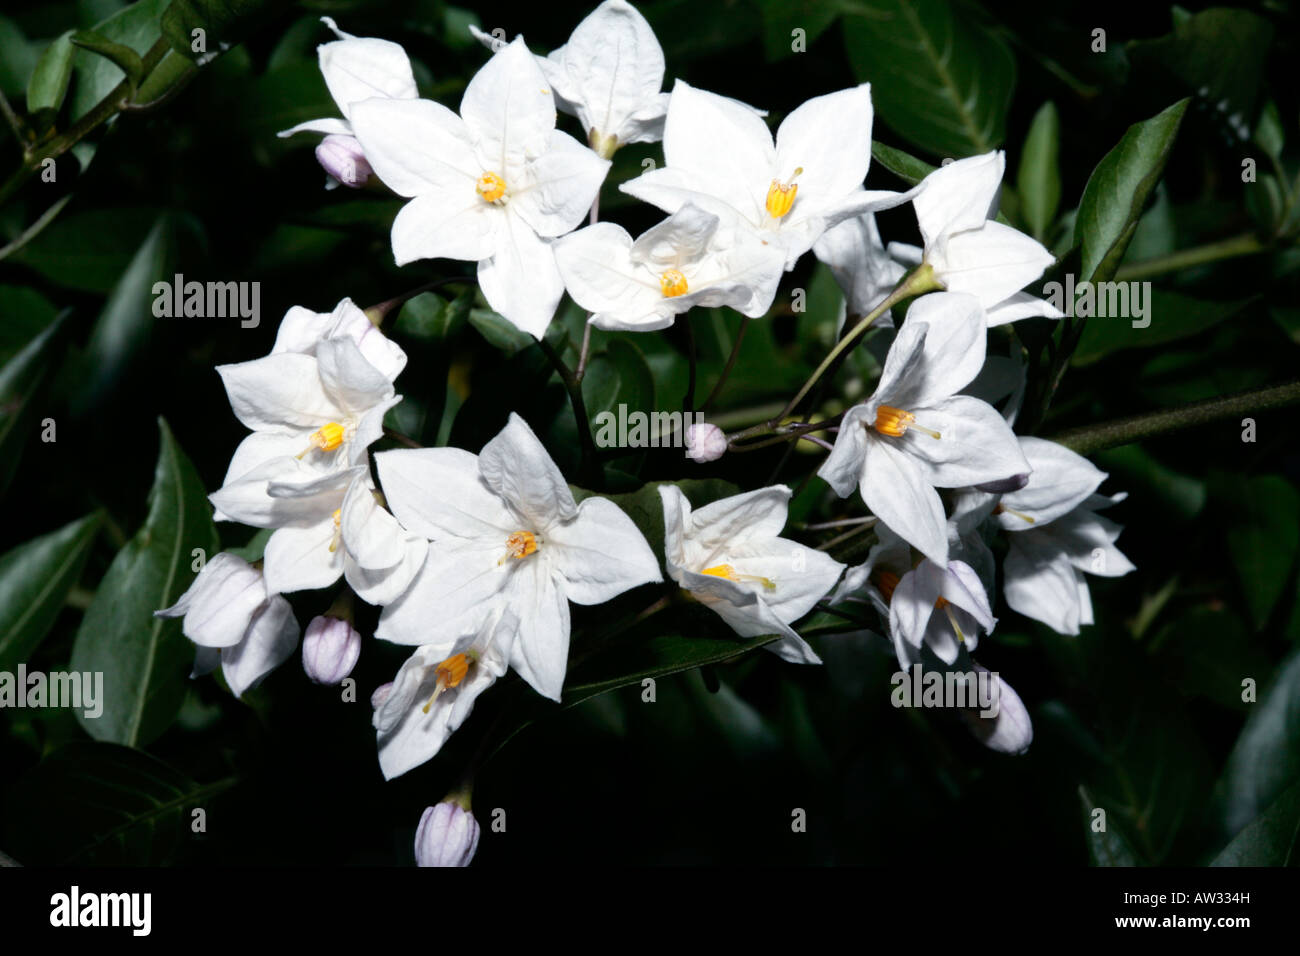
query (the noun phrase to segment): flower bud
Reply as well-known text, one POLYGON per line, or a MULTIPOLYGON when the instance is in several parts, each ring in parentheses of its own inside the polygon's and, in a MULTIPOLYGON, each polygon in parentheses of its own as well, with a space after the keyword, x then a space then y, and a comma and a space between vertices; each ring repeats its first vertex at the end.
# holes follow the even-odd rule
POLYGON ((315 153, 319 163, 330 176, 342 184, 354 188, 359 188, 365 185, 374 171, 366 158, 359 142, 355 137, 337 134, 330 134, 325 137, 317 147, 315 153))
MULTIPOLYGON (((1014 689, 998 675, 993 674, 996 684, 996 715, 986 717, 980 716, 977 709, 963 711, 962 716, 973 735, 985 746, 997 752, 1009 754, 1022 754, 1027 751, 1033 739, 1032 722, 1026 707, 1014 689)), ((975 662, 974 667, 977 672, 987 672, 987 669, 975 662)))
POLYGON ((1029 480, 1029 473, 1021 473, 1009 477, 1005 479, 983 483, 973 486, 979 491, 994 494, 1002 494, 1013 493, 1022 489, 1026 486, 1029 480))
POLYGON ((685 432, 686 456, 700 463, 712 462, 722 457, 728 449, 728 443, 725 434, 718 426, 708 423, 700 423, 688 427, 685 432))
POLYGON ((348 621, 333 617, 317 616, 309 624, 304 635, 302 653, 303 667, 308 677, 317 684, 334 685, 340 684, 351 672, 360 656, 361 636, 348 621))
POLYGON ((468 865, 475 853, 479 841, 480 829, 472 814, 458 803, 451 800, 445 800, 436 806, 428 807, 422 815, 415 838, 415 854, 417 865, 423 867, 463 867, 468 865))

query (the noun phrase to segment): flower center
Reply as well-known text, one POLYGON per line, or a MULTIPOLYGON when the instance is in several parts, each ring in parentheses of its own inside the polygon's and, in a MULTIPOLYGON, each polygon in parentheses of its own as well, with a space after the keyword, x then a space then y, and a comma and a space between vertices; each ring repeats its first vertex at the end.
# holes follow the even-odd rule
POLYGON ((795 180, 803 171, 802 167, 797 167, 787 181, 772 179, 765 201, 765 206, 769 214, 775 218, 780 218, 788 214, 794 203, 798 192, 798 186, 795 180))
POLYGON ((994 508, 992 513, 996 515, 1006 513, 1019 518, 1029 524, 1036 524, 1036 518, 1021 512, 1006 508, 1000 503, 994 508))
POLYGON ((527 531, 516 531, 507 537, 506 548, 506 553, 498 562, 498 566, 504 564, 508 558, 520 560, 536 552, 539 546, 534 533, 527 531))
POLYGON ((432 705, 445 690, 457 687, 466 676, 472 661, 464 652, 448 658, 438 664, 435 671, 436 677, 436 684, 433 693, 422 709, 423 713, 428 714, 432 705))
POLYGON ((669 269, 660 274, 659 279, 663 296, 667 298, 680 296, 688 292, 688 283, 684 274, 676 269, 669 269))
POLYGON ((882 569, 874 572, 871 577, 872 582, 880 592, 886 604, 890 603, 893 594, 900 580, 898 575, 890 571, 882 569))
POLYGON ((882 405, 878 409, 876 418, 872 427, 881 434, 892 437, 902 437, 909 428, 922 432, 935 439, 941 439, 941 434, 937 431, 926 428, 916 423, 915 415, 910 412, 892 406, 882 405))
POLYGON ((296 457, 300 460, 313 450, 328 452, 336 450, 345 440, 345 427, 337 422, 329 422, 310 435, 308 447, 296 457))
POLYGON ((484 172, 476 181, 476 192, 486 202, 493 203, 501 199, 506 191, 506 185, 504 180, 499 174, 492 172, 484 172))
POLYGON ((724 564, 704 569, 701 573, 707 575, 719 577, 737 583, 753 582, 761 584, 765 590, 772 591, 776 589, 776 583, 768 578, 760 576, 743 574, 737 574, 733 566, 727 564, 724 564))

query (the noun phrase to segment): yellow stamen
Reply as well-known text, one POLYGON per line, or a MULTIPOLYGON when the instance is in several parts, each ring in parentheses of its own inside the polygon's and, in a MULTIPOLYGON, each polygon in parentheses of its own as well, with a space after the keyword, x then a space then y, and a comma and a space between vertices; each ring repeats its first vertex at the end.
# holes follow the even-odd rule
POLYGON ((892 406, 882 405, 878 407, 876 419, 873 426, 879 433, 892 437, 902 437, 907 430, 911 428, 926 434, 935 439, 941 439, 940 433, 917 424, 914 415, 907 411, 892 406))
POLYGON ((470 662, 466 654, 462 653, 450 657, 438 664, 435 672, 437 680, 434 691, 422 709, 423 713, 428 714, 431 707, 437 699, 446 689, 457 687, 465 677, 470 666, 470 662))
POLYGON ((520 560, 538 551, 538 544, 535 536, 532 532, 524 531, 516 531, 509 536, 506 543, 506 554, 498 562, 498 566, 504 564, 508 558, 514 558, 520 560))
POLYGON ((964 635, 958 623, 952 608, 948 602, 940 597, 936 603, 936 608, 940 607, 939 601, 943 602, 942 606, 960 643, 965 643, 964 635))
POLYGON ((343 442, 345 435, 345 428, 337 422, 328 422, 309 437, 309 446, 296 457, 300 460, 313 450, 319 450, 323 452, 329 452, 337 449, 343 442))
POLYGON ((993 509, 993 514, 1010 514, 1030 524, 1036 524, 1036 518, 1021 512, 1006 508, 1000 503, 993 509))
POLYGON ((788 214, 794 203, 797 195, 798 185, 793 181, 803 172, 802 167, 797 167, 789 180, 784 182, 774 179, 771 182, 766 198, 765 205, 769 214, 775 218, 780 218, 788 214))
POLYGON ((687 280, 683 273, 676 269, 669 269, 660 274, 661 290, 664 297, 676 297, 688 293, 688 285, 687 280))
POLYGON ((476 182, 476 193, 485 201, 491 203, 501 199, 506 191, 506 185, 504 179, 498 174, 491 172, 484 172, 476 182))
POLYGON ((341 537, 341 509, 336 509, 333 514, 334 533, 329 546, 330 553, 334 553, 337 549, 340 543, 341 537))
POLYGON ((724 564, 704 569, 701 573, 707 575, 720 577, 736 583, 752 582, 761 584, 765 590, 775 590, 777 584, 769 578, 755 575, 737 574, 732 566, 728 564, 724 564))

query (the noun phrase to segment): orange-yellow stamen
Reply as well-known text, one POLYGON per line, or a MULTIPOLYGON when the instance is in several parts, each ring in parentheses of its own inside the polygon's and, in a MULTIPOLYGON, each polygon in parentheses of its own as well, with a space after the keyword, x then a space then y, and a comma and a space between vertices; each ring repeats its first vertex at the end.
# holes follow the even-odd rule
POLYGON ((1030 524, 1036 524, 1036 518, 1021 512, 1006 508, 1000 503, 993 509, 993 514, 1010 514, 1030 524))
POLYGON ((899 576, 890 571, 881 569, 872 574, 872 582, 880 592, 884 601, 888 604, 892 599, 892 595, 900 580, 899 576))
POLYGON ((765 206, 769 214, 775 218, 780 218, 788 214, 794 203, 798 192, 798 186, 794 180, 803 172, 802 167, 797 167, 794 171, 789 180, 784 182, 775 179, 771 181, 765 202, 765 206))
POLYGON ((300 459, 314 449, 324 452, 329 452, 337 449, 343 442, 345 435, 345 428, 337 422, 329 422, 309 436, 309 447, 296 457, 300 459))
POLYGON ((667 298, 680 296, 688 292, 688 283, 684 274, 676 269, 669 269, 660 274, 660 283, 663 296, 667 298))
POLYGON ((769 578, 755 575, 737 574, 733 566, 727 564, 724 564, 704 569, 701 573, 707 575, 720 577, 736 583, 752 582, 761 584, 765 590, 775 590, 777 584, 769 578))
POLYGON ((437 665, 435 672, 436 676, 436 685, 433 693, 422 709, 425 714, 429 713, 430 708, 440 695, 447 689, 457 687, 465 677, 470 666, 470 662, 466 654, 462 653, 448 658, 437 665))
POLYGON ((508 558, 514 558, 520 560, 538 551, 538 545, 535 535, 528 531, 516 531, 507 538, 506 547, 506 554, 498 562, 498 566, 504 564, 508 558))
POLYGON ((476 182, 476 192, 483 200, 490 203, 498 201, 506 193, 506 185, 504 179, 495 172, 484 172, 476 182))
POLYGON ((878 409, 876 419, 873 426, 879 433, 892 437, 902 437, 910 427, 935 439, 941 439, 940 433, 917 424, 913 413, 888 405, 880 405, 878 409))

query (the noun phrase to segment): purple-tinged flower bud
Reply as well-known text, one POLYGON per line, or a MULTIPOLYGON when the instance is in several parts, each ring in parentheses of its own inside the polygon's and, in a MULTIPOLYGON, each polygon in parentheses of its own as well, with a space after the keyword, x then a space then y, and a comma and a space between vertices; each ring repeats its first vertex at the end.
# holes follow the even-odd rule
POLYGON ((352 136, 337 134, 330 134, 325 137, 317 147, 315 153, 319 163, 330 176, 342 184, 354 188, 362 188, 373 174, 373 169, 367 160, 358 139, 352 136))
POLYGON ((1004 479, 975 485, 976 490, 993 494, 1002 494, 1013 493, 1022 489, 1026 486, 1029 480, 1029 473, 1020 473, 1004 479))
POLYGON ((370 700, 372 708, 377 711, 385 703, 392 692, 395 683, 391 681, 377 687, 372 693, 370 700))
POLYGON ((302 653, 303 667, 308 677, 317 684, 338 685, 349 676, 359 657, 362 637, 348 621, 328 616, 316 616, 309 624, 304 635, 302 653))
POLYGON ((708 423, 700 423, 688 427, 685 432, 686 456, 700 463, 712 462, 722 457, 728 449, 728 443, 725 434, 718 426, 708 423))
POLYGON ((476 852, 480 834, 480 827, 469 810, 452 800, 445 800, 437 805, 426 809, 422 815, 416 834, 414 847, 417 865, 421 867, 467 867, 476 852))
POLYGON ((972 733, 984 746, 997 752, 1009 754, 1022 754, 1027 751, 1033 739, 1032 722, 1026 707, 1014 689, 997 674, 974 662, 975 671, 981 675, 981 680, 992 680, 994 684, 994 705, 989 709, 997 712, 986 716, 977 708, 965 710, 960 713, 972 733))

